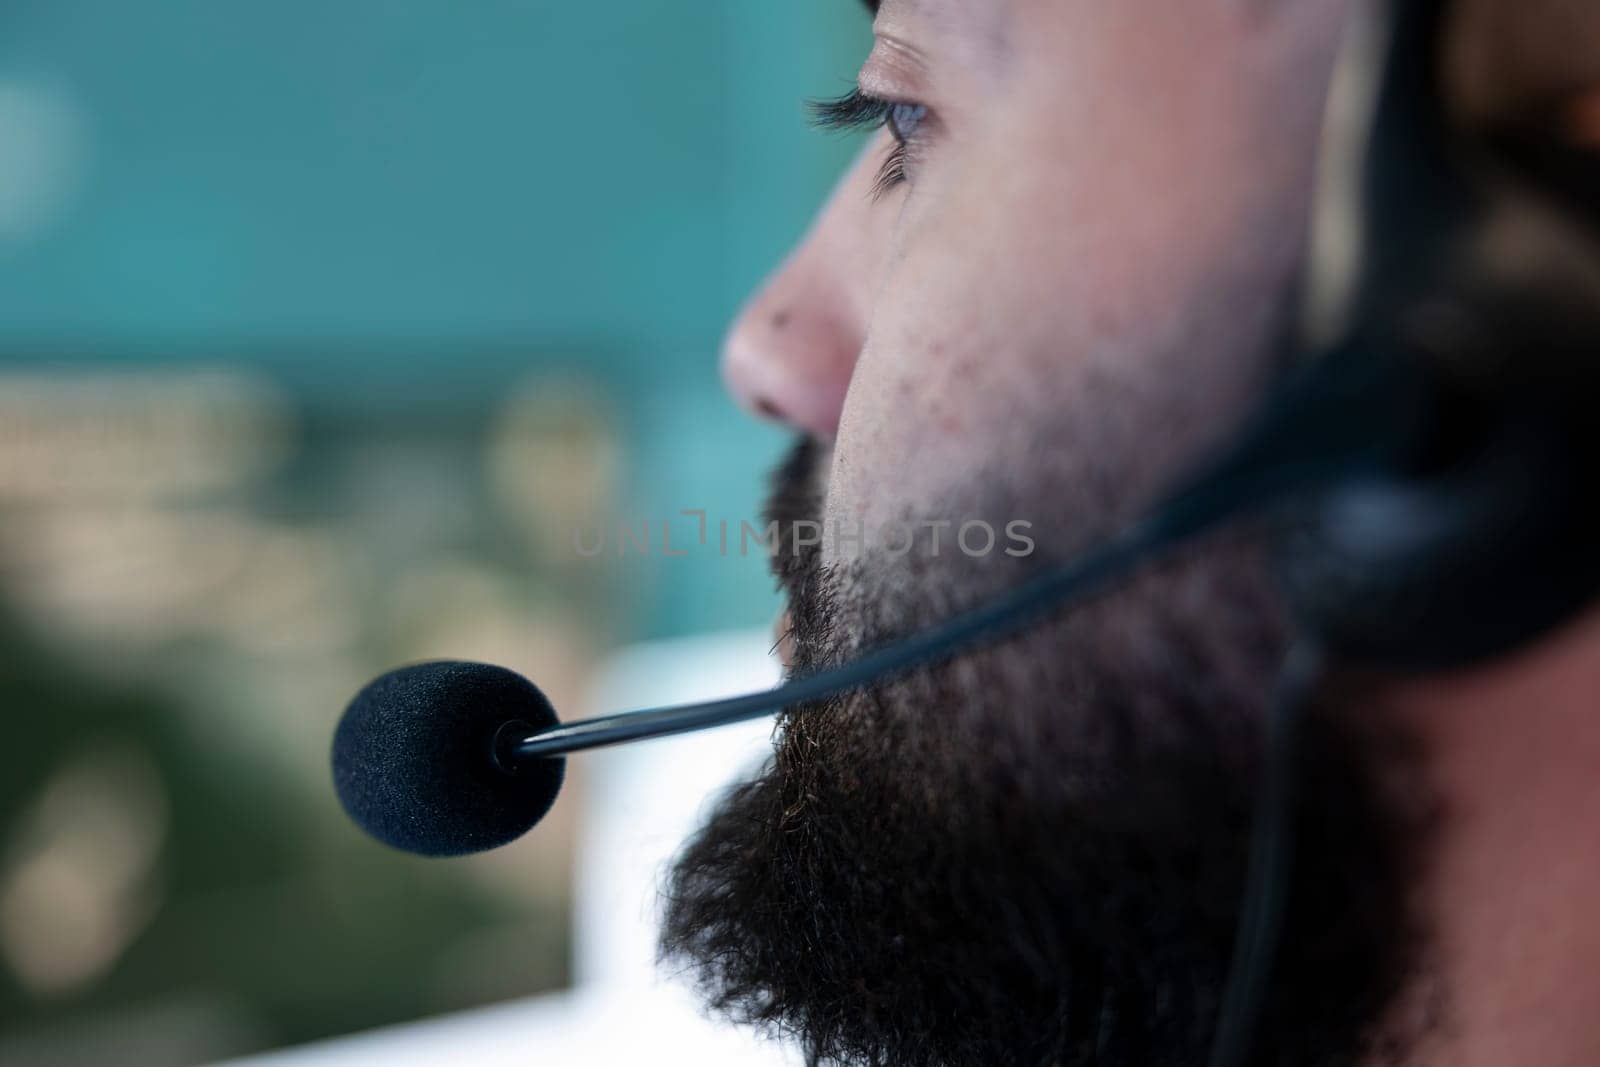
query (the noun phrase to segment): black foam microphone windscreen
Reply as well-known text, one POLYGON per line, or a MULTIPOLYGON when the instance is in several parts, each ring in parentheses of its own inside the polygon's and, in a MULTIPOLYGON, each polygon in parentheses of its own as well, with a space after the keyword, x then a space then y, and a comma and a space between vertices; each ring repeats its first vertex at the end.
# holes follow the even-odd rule
POLYGON ((336 792, 349 815, 370 834, 393 847, 428 856, 454 856, 498 847, 522 835, 548 812, 564 780, 565 759, 554 757, 505 764, 495 757, 496 734, 508 723, 518 723, 518 737, 559 724, 551 704, 531 682, 510 670, 483 664, 447 661, 413 665, 392 671, 371 682, 352 701, 335 733, 332 755, 336 792))

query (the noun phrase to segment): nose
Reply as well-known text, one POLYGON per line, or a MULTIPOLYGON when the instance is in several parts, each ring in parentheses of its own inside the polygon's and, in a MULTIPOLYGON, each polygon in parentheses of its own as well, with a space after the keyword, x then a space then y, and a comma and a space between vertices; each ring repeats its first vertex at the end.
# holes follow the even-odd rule
POLYGON ((745 409, 823 440, 834 438, 863 334, 836 308, 840 295, 829 293, 823 279, 802 277, 803 266, 793 262, 780 271, 741 312, 725 340, 722 358, 723 377, 731 393, 745 409))
POLYGON ((836 435, 854 367, 865 339, 869 304, 886 252, 892 221, 872 211, 872 175, 879 146, 869 146, 841 183, 801 244, 742 310, 727 335, 722 352, 722 375, 732 395, 749 411, 825 441, 836 435))

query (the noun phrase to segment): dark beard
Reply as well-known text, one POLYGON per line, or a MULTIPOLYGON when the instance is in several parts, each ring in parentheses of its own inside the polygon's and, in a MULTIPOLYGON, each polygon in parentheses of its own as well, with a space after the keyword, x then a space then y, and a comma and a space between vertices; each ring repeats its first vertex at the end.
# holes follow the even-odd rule
MULTIPOLYGON (((759 776, 729 793, 680 857, 670 879, 661 943, 663 961, 689 965, 714 1009, 798 1041, 812 1063, 907 1065, 1085 1064, 1190 1067, 1204 1063, 1225 983, 1242 890, 1266 702, 1287 632, 1257 547, 1247 534, 1208 545, 1106 600, 1016 637, 882 686, 786 711, 772 761, 759 776)), ((1414 970, 1419 940, 1402 903, 1419 826, 1386 793, 1395 753, 1333 712, 1360 699, 1355 689, 1326 694, 1307 729, 1293 891, 1257 1063, 1349 1064, 1371 1051, 1382 1015, 1414 970)), ((962 608, 1049 558, 982 569, 982 581, 962 581, 917 554, 898 561, 900 585, 879 584, 883 563, 868 556, 843 571, 822 568, 817 549, 782 543, 775 569, 790 598, 797 673, 822 668, 962 608), (927 567, 919 581, 903 582, 906 567, 927 567)), ((803 444, 777 473, 769 514, 786 533, 819 513, 815 452, 803 444)))

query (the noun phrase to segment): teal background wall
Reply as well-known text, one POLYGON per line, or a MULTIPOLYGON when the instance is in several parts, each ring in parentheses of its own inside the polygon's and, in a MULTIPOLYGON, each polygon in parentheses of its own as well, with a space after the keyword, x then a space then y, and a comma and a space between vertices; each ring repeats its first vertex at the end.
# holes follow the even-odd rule
POLYGON ((694 541, 688 507, 737 523, 758 516, 764 476, 789 439, 735 410, 717 378, 717 344, 734 309, 800 234, 854 147, 807 129, 803 100, 842 92, 868 47, 868 22, 857 0, 471 0, 276 0, 12 0, 0 6, 0 1062, 181 1066, 557 989, 569 979, 571 872, 586 792, 571 788, 534 835, 498 852, 442 864, 393 853, 361 835, 338 808, 329 779, 328 744, 343 704, 373 674, 406 661, 453 657, 501 662, 538 680, 556 705, 576 715, 611 650, 630 641, 766 623, 777 606, 764 559, 699 551, 574 557, 567 528, 582 521, 673 524, 676 547, 694 541))
MULTIPOLYGON (((12 190, 45 201, 24 233, 0 231, 0 359, 13 366, 153 365, 224 362, 262 367, 313 405, 471 411, 519 375, 569 368, 603 382, 616 404, 633 459, 628 513, 654 517, 688 506, 754 518, 759 480, 783 439, 737 414, 719 393, 714 358, 724 322, 797 236, 852 148, 805 128, 803 100, 842 91, 866 51, 867 17, 853 2, 628 0, 599 5, 533 0, 351 0, 258 5, 197 0, 43 0, 7 4, 0 14, 0 101, 22 99, 22 134, 9 151, 62 156, 46 191, 12 190)), ((698 559, 628 563, 641 600, 628 625, 640 637, 751 623, 772 609, 761 567, 698 559)))

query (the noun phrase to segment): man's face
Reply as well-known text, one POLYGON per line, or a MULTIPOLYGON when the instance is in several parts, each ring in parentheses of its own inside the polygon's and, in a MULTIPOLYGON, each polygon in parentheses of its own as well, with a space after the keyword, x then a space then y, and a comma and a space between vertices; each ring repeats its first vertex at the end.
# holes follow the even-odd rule
POLYGON ((895 133, 878 133, 794 256, 747 308, 726 345, 725 373, 737 397, 821 439, 836 441, 826 515, 850 529, 928 512, 929 502, 964 493, 976 477, 1003 477, 1032 492, 1068 491, 1099 475, 1106 456, 1060 447, 1090 436, 1103 451, 1139 454, 1137 484, 1118 488, 1128 498, 1145 498, 1227 429, 1260 380, 1267 338, 1283 321, 1282 295, 1299 259, 1324 96, 1345 0, 888 0, 875 20, 876 43, 858 76, 862 92, 904 105, 890 120, 905 138, 905 182, 872 195, 895 133))
MULTIPOLYGON (((810 438, 779 474, 771 511, 781 521, 824 519, 821 545, 785 547, 777 569, 790 598, 793 667, 813 670, 936 620, 1077 551, 1141 509, 1235 424, 1270 372, 1301 256, 1323 103, 1345 11, 1345 0, 884 0, 857 99, 831 110, 888 119, 796 253, 746 309, 727 342, 725 374, 744 403, 810 438), (969 521, 1029 524, 1030 555, 955 551, 952 531, 969 521), (920 532, 912 552, 888 551, 890 528, 920 532)), ((1220 539, 1095 606, 912 677, 785 713, 772 765, 723 801, 674 870, 663 936, 664 955, 689 961, 720 1008, 799 1038, 815 1058, 852 1063, 1200 1063, 1223 986, 1242 878, 1262 720, 1286 628, 1253 537, 1220 539)), ((1352 1057, 1399 981, 1407 943, 1391 824, 1370 781, 1371 758, 1327 719, 1309 779, 1303 864, 1266 1043, 1298 1063, 1352 1057)))

